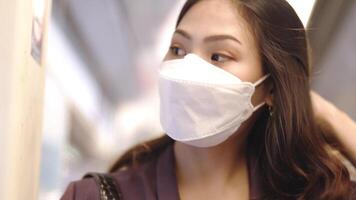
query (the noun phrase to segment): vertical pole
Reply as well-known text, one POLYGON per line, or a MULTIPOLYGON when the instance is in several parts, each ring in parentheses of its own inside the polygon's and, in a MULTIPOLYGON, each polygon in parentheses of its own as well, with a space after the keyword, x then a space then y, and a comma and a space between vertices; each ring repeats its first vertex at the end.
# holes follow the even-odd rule
POLYGON ((38 0, 0 0, 0 200, 37 200, 39 180, 40 148, 42 125, 42 116, 43 98, 45 74, 45 58, 47 27, 51 2, 47 0, 45 0, 46 11, 43 18, 43 28, 36 32, 44 32, 41 44, 41 52, 40 57, 35 58, 32 47, 34 43, 33 30, 33 4, 38 0))

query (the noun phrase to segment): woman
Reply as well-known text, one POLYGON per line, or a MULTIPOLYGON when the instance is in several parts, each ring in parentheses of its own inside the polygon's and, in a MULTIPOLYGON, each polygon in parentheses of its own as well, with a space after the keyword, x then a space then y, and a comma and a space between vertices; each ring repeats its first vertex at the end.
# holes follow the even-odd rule
MULTIPOLYGON (((122 156, 111 169, 109 174, 116 182, 116 188, 124 199, 225 199, 351 199, 356 199, 348 171, 335 155, 330 153, 324 136, 333 136, 344 148, 345 155, 355 164, 356 160, 355 140, 356 126, 351 119, 315 93, 311 93, 309 84, 310 72, 305 31, 301 22, 289 4, 283 0, 188 0, 180 13, 170 48, 161 66, 159 79, 161 124, 167 135, 156 140, 137 146, 122 156)), ((62 199, 97 199, 99 194, 93 179, 85 179, 70 184, 62 199)))

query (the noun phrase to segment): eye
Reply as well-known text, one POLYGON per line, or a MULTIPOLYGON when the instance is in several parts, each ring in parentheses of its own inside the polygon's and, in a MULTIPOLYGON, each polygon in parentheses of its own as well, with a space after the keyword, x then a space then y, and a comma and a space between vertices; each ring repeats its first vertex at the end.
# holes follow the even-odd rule
POLYGON ((223 54, 214 53, 213 55, 212 53, 211 60, 218 62, 224 62, 229 60, 230 58, 229 56, 221 55, 223 54))
POLYGON ((173 55, 178 56, 184 56, 186 54, 184 50, 181 48, 174 46, 170 47, 170 50, 173 55))

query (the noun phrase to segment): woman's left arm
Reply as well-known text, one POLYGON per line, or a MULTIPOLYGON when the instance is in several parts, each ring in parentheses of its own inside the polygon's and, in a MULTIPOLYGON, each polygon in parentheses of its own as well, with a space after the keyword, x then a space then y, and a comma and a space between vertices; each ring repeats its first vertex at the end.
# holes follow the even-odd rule
POLYGON ((334 105, 313 91, 311 91, 311 95, 314 113, 317 122, 321 129, 327 134, 326 137, 335 139, 336 141, 341 147, 345 155, 356 168, 356 123, 344 112, 339 109, 334 105))

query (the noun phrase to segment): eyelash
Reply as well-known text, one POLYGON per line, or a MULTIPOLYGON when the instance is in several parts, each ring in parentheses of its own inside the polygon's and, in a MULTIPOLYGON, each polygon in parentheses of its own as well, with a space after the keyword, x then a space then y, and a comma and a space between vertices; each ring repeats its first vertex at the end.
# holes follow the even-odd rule
POLYGON ((217 55, 223 57, 223 59, 227 59, 224 61, 215 61, 214 59, 214 62, 219 62, 223 63, 228 61, 233 59, 231 57, 224 54, 218 53, 213 53, 212 56, 217 55))
MULTIPOLYGON (((179 49, 183 49, 182 48, 175 46, 171 46, 170 48, 170 52, 175 56, 179 56, 181 55, 177 55, 176 51, 178 50, 179 52, 179 49)), ((215 55, 221 56, 222 57, 228 60, 232 60, 233 58, 224 54, 220 53, 213 53, 211 58, 215 55)), ((217 61, 213 60, 213 62, 218 62, 223 63, 227 61, 217 61)))

